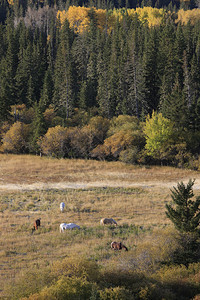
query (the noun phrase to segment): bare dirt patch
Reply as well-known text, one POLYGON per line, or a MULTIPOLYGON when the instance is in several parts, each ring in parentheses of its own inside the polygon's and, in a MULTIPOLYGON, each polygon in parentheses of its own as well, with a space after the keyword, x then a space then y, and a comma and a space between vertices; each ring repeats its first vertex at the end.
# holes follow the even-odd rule
MULTIPOLYGON (((6 184, 0 185, 0 190, 33 190, 41 190, 62 189, 60 190, 67 189, 85 189, 93 187, 118 187, 129 188, 133 187, 152 188, 157 187, 172 188, 172 187, 177 185, 177 182, 164 182, 162 181, 158 182, 153 182, 145 183, 147 182, 134 183, 130 183, 124 182, 122 183, 109 181, 111 182, 88 182, 90 183, 84 182, 72 182, 74 183, 66 182, 60 182, 48 183, 36 182, 32 184, 6 184)), ((200 180, 198 179, 199 180, 195 180, 194 190, 195 189, 200 189, 200 180)), ((183 180, 186 182, 187 184, 187 180, 183 180)))
POLYGON ((51 159, 44 157, 25 155, 0 155, 0 190, 37 190, 60 189, 65 189, 69 188, 76 189, 80 189, 94 187, 148 187, 146 188, 161 187, 170 188, 177 185, 177 182, 183 181, 185 184, 190 178, 195 180, 194 189, 200 189, 200 172, 169 167, 143 167, 128 165, 118 162, 103 162, 88 160, 51 159))

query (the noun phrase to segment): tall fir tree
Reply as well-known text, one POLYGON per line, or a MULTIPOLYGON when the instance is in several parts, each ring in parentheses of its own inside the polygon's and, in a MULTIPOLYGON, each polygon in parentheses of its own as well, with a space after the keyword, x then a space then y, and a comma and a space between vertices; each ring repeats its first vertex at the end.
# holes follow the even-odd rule
POLYGON ((193 232, 198 230, 198 227, 200 223, 200 196, 196 197, 196 200, 193 200, 194 195, 193 190, 194 180, 189 180, 188 184, 186 185, 182 182, 181 182, 177 184, 177 189, 175 186, 172 191, 171 189, 172 205, 167 203, 166 207, 167 211, 166 212, 167 216, 174 224, 177 229, 181 232, 193 232))
POLYGON ((178 74, 177 74, 174 85, 170 94, 167 95, 165 99, 162 103, 161 111, 164 117, 168 118, 176 124, 176 128, 181 131, 187 128, 188 120, 188 108, 186 98, 184 93, 180 86, 178 78, 178 74))
POLYGON ((53 80, 53 76, 51 68, 49 67, 46 72, 44 78, 43 89, 42 87, 41 98, 42 106, 46 109, 52 103, 53 99, 54 84, 53 80))
POLYGON ((32 125, 32 133, 31 138, 29 143, 30 145, 30 151, 33 152, 38 153, 39 149, 38 141, 40 137, 44 135, 45 134, 47 130, 46 123, 45 121, 43 111, 44 113, 44 107, 42 103, 42 101, 38 102, 40 103, 35 102, 34 107, 34 111, 35 113, 32 125))
POLYGON ((55 105, 65 119, 68 119, 72 114, 74 106, 74 86, 73 61, 71 51, 73 40, 73 33, 69 27, 68 21, 66 20, 61 30, 60 35, 60 41, 56 58, 55 68, 54 95, 53 100, 55 105))
POLYGON ((108 118, 112 118, 112 110, 110 101, 109 84, 109 72, 110 52, 110 38, 108 35, 105 39, 105 43, 104 48, 102 52, 100 50, 98 57, 97 69, 98 75, 98 82, 97 99, 99 107, 99 113, 104 116, 108 118))
POLYGON ((150 114, 153 110, 157 110, 159 102, 159 87, 160 83, 158 73, 158 42, 157 29, 155 28, 150 29, 146 28, 145 34, 145 41, 143 59, 144 78, 145 86, 145 99, 147 103, 148 107, 148 111, 150 114))

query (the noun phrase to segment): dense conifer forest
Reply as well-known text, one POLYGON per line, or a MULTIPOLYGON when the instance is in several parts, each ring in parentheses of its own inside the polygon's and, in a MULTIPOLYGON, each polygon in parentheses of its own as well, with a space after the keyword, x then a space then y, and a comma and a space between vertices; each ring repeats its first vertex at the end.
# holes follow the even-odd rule
POLYGON ((199 1, 141 1, 121 0, 99 1, 15 0, 2 0, 0 6, 0 125, 1 151, 5 153, 39 153, 58 157, 89 158, 113 160, 120 160, 128 163, 151 164, 165 164, 199 169, 200 139, 200 16, 199 1))

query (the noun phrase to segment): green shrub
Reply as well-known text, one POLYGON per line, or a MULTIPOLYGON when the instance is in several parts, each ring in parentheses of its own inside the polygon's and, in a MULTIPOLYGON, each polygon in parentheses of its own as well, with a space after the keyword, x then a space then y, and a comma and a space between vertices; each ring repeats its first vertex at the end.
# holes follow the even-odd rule
POLYGON ((33 295, 28 298, 30 300, 62 300, 86 300, 90 299, 92 292, 94 292, 94 284, 91 283, 87 281, 87 280, 84 276, 82 277, 67 277, 63 276, 54 284, 50 287, 46 287, 42 290, 40 294, 33 295))
POLYGON ((33 294, 39 292, 44 286, 49 285, 52 281, 53 278, 48 268, 44 269, 36 269, 25 273, 21 273, 15 281, 14 284, 10 285, 6 288, 6 291, 8 295, 8 299, 17 300, 21 299, 23 297, 27 297, 31 294, 33 294))
POLYGON ((123 287, 115 287, 113 288, 105 288, 104 290, 100 291, 100 299, 105 300, 125 300, 129 299, 130 300, 135 299, 134 297, 129 290, 123 287))
POLYGON ((89 259, 82 257, 76 257, 70 256, 72 257, 66 258, 60 262, 58 262, 54 264, 52 269, 52 273, 54 277, 65 276, 69 276, 80 277, 85 276, 87 280, 92 281, 96 281, 99 277, 100 273, 99 272, 99 267, 96 262, 93 261, 89 259))

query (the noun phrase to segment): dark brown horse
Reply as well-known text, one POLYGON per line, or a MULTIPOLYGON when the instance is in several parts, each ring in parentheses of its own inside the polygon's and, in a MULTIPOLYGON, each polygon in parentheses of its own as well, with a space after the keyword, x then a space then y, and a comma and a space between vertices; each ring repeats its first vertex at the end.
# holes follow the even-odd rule
POLYGON ((125 251, 128 251, 128 248, 120 242, 112 242, 111 244, 111 248, 115 250, 120 250, 125 249, 125 251))

